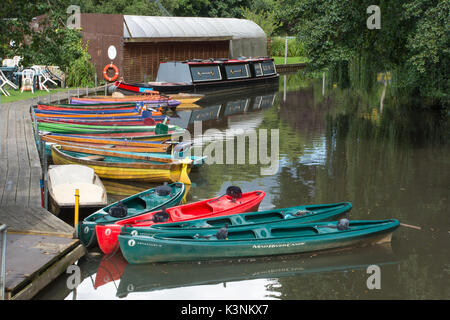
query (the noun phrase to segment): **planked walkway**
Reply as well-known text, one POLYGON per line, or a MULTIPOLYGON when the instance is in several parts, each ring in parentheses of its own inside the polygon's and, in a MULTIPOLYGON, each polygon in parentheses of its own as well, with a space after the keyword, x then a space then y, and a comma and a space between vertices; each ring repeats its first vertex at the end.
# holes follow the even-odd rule
MULTIPOLYGON (((30 299, 62 273, 72 264, 85 254, 85 250, 78 239, 73 239, 73 227, 64 222, 42 207, 40 184, 42 176, 42 169, 38 151, 35 143, 34 132, 30 115, 30 106, 37 103, 37 98, 5 104, 0 104, 0 224, 8 225, 6 259, 6 295, 8 299, 30 299)), ((39 98, 43 102, 61 101, 68 98, 68 91, 39 98)), ((84 89, 69 90, 70 95, 76 95, 85 93, 84 89)), ((89 93, 100 91, 97 89, 89 89, 89 93)))

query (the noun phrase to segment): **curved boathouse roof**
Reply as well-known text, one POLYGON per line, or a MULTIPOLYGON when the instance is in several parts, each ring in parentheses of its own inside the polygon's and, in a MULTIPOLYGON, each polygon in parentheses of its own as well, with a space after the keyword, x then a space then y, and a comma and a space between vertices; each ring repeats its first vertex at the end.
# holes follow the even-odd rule
POLYGON ((255 23, 249 20, 230 18, 179 17, 142 16, 124 15, 124 37, 126 42, 146 42, 169 41, 230 40, 230 48, 229 57, 232 58, 242 56, 251 57, 267 55, 267 40, 265 32, 255 23))

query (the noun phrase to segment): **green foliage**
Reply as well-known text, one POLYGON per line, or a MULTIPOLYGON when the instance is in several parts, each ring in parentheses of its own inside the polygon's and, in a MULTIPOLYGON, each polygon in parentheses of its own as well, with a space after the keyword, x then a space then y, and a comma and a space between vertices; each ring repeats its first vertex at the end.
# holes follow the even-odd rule
POLYGON ((381 13, 381 29, 368 29, 366 23, 369 16, 366 11, 369 6, 374 4, 372 0, 350 1, 318 0, 284 0, 279 13, 284 25, 290 26, 304 44, 306 56, 311 60, 310 68, 325 69, 342 73, 339 77, 354 86, 361 87, 372 84, 377 72, 391 71, 393 75, 393 85, 400 91, 418 95, 434 100, 433 104, 437 103, 442 105, 448 102, 449 82, 448 76, 449 64, 449 1, 433 0, 385 1, 378 2, 381 13))
POLYGON ((81 50, 82 54, 81 56, 70 63, 68 68, 68 72, 67 76, 66 83, 69 87, 81 87, 90 86, 94 85, 95 77, 95 69, 93 65, 90 61, 91 57, 88 52, 88 45, 87 43, 84 49, 82 45, 82 41, 81 38, 77 44, 78 48, 76 49, 81 50))
MULTIPOLYGON (((295 38, 288 38, 288 49, 287 56, 290 57, 303 57, 305 52, 304 51, 304 46, 302 42, 295 38)), ((271 49, 270 56, 285 56, 285 38, 283 37, 275 37, 271 39, 271 49)))

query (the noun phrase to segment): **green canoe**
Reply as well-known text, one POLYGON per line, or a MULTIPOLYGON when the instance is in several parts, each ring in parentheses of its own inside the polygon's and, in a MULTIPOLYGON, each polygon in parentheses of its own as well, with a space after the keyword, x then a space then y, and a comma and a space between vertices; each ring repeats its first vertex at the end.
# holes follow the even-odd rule
POLYGON ((95 212, 84 219, 78 226, 78 237, 83 244, 87 247, 94 246, 97 242, 95 231, 95 226, 98 224, 110 224, 128 218, 142 214, 146 212, 159 210, 164 206, 168 208, 179 205, 184 197, 186 191, 184 183, 176 182, 163 187, 165 189, 170 188, 170 193, 160 191, 162 186, 150 189, 123 199, 120 201, 122 205, 126 206, 126 213, 122 216, 115 216, 111 215, 111 208, 119 206, 119 202, 113 203, 95 212))
POLYGON ((136 235, 151 235, 157 233, 179 232, 181 230, 188 230, 188 232, 194 231, 200 235, 207 235, 228 224, 229 227, 250 225, 253 224, 270 223, 283 221, 290 224, 307 223, 317 221, 323 221, 336 220, 341 217, 347 216, 352 207, 351 202, 340 202, 342 203, 311 205, 296 206, 280 209, 275 209, 263 211, 251 212, 215 217, 168 223, 156 224, 145 227, 138 227, 126 225, 122 228, 122 233, 136 235))
POLYGON ((181 230, 177 232, 155 234, 151 236, 135 236, 127 234, 119 235, 118 239, 123 256, 131 264, 159 262, 182 261, 264 256, 284 254, 300 253, 377 243, 390 242, 393 231, 400 225, 398 220, 392 219, 388 220, 368 221, 351 221, 343 229, 338 227, 342 221, 309 223, 305 224, 286 224, 282 222, 255 224, 239 227, 228 228, 228 235, 226 239, 217 239, 216 234, 219 229, 212 230, 208 235, 199 235, 197 230, 181 230))

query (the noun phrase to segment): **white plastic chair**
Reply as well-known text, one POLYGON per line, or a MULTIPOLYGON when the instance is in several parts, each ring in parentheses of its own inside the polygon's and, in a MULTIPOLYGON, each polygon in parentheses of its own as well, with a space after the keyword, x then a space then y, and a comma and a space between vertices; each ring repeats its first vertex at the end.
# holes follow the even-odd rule
POLYGON ((46 85, 44 84, 48 81, 54 84, 55 85, 57 85, 58 84, 49 77, 51 76, 50 74, 46 68, 45 67, 41 69, 40 80, 40 85, 41 91, 43 87, 48 93, 49 91, 46 85), (43 82, 42 80, 43 78, 43 82))
POLYGON ((15 66, 19 67, 20 61, 24 59, 20 56, 14 56, 13 59, 12 59, 15 66))
POLYGON ((7 84, 7 83, 3 76, 3 73, 1 73, 0 76, 0 90, 5 96, 9 96, 10 95, 8 91, 2 87, 7 84))
POLYGON ((4 89, 3 86, 8 85, 14 89, 18 89, 17 85, 16 85, 7 78, 4 74, 2 70, 0 70, 0 91, 4 93, 3 94, 8 96, 10 95, 9 92, 4 89))
POLYGON ((12 59, 4 59, 2 62, 2 66, 7 67, 12 67, 16 66, 14 60, 12 59))
POLYGON ((31 86, 31 90, 33 94, 34 92, 34 78, 36 74, 35 70, 31 69, 26 69, 22 71, 22 85, 21 92, 23 92, 26 86, 28 90, 31 86))

